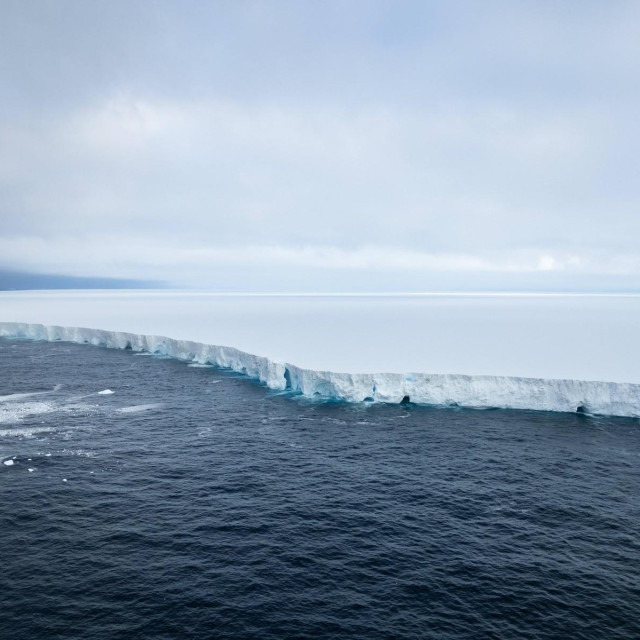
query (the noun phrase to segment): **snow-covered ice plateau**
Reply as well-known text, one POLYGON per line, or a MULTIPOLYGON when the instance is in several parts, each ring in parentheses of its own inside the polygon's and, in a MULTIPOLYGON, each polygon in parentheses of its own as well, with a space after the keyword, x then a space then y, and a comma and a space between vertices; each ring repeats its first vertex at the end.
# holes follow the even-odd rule
POLYGON ((541 410, 640 417, 639 337, 640 298, 633 296, 298 296, 236 296, 183 292, 74 292, 0 292, 0 336, 38 340, 67 341, 169 356, 192 363, 224 367, 259 380, 272 389, 355 402, 412 402, 426 405, 541 410), (386 373, 359 373, 368 370, 386 373))

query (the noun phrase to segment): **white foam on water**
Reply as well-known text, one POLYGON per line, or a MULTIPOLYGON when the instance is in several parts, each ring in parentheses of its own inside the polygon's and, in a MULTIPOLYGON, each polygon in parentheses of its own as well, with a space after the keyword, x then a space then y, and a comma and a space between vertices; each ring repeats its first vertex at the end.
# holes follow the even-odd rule
POLYGON ((97 395, 110 395, 116 393, 110 389, 107 389, 97 392, 97 395))
POLYGON ((40 427, 28 427, 22 428, 0 429, 0 437, 30 437, 41 434, 57 432, 58 428, 51 426, 44 426, 40 427))
POLYGON ((38 420, 38 416, 44 418, 52 414, 66 414, 87 416, 100 409, 100 405, 79 403, 68 404, 62 400, 58 402, 33 402, 0 404, 0 426, 5 425, 10 428, 0 429, 0 437, 31 437, 40 434, 56 432, 60 431, 60 424, 52 424, 51 420, 38 420), (20 426, 26 420, 30 420, 29 426, 20 426), (38 425, 32 423, 37 419, 38 425))
POLYGON ((47 391, 30 392, 20 393, 16 393, 5 395, 0 395, 0 402, 4 403, 7 402, 15 402, 23 400, 31 397, 45 395, 58 391, 61 387, 61 385, 56 385, 53 390, 47 391))
POLYGON ((33 392, 29 393, 17 393, 5 395, 0 396, 0 402, 10 402, 19 401, 33 396, 42 395, 49 392, 33 392))
POLYGON ((211 368, 211 365, 200 363, 191 363, 187 365, 188 367, 197 368, 211 368))
POLYGON ((136 413, 143 412, 156 409, 163 405, 160 403, 156 403, 152 404, 144 404, 131 406, 127 407, 123 407, 116 410, 117 413, 127 414, 132 413, 136 413))
MULTIPOLYGON (((56 412, 68 413, 81 412, 88 412, 94 409, 98 405, 90 405, 79 403, 69 404, 63 401, 61 403, 48 401, 46 402, 38 401, 40 402, 7 402, 0 405, 0 424, 14 424, 35 416, 50 414, 56 412)), ((48 427, 40 428, 33 427, 41 432, 54 429, 48 427)), ((8 435, 12 435, 13 431, 10 433, 4 430, 1 434, 8 435)), ((26 432, 20 433, 16 432, 17 435, 32 435, 26 432)))
POLYGON ((63 449, 62 452, 66 454, 71 455, 89 458, 95 458, 98 456, 95 452, 82 449, 63 449))
POLYGON ((50 413, 57 410, 56 405, 48 402, 34 402, 18 403, 13 402, 0 405, 0 424, 8 424, 18 422, 27 417, 50 413))

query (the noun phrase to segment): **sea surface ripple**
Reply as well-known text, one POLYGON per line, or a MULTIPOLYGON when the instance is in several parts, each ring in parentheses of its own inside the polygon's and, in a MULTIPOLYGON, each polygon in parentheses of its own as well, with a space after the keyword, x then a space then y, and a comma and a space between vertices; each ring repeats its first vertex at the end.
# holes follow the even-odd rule
POLYGON ((235 374, 165 359, 78 345, 0 340, 0 607, 4 637, 38 639, 311 638, 533 638, 640 638, 640 423, 636 420, 533 412, 460 410, 318 402, 271 391, 235 374))

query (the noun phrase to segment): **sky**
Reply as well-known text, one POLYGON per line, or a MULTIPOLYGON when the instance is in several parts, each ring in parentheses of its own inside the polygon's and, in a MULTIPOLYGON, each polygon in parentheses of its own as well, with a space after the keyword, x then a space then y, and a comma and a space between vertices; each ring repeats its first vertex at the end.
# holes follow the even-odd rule
POLYGON ((3 272, 140 283, 144 281, 220 291, 640 291, 640 2, 587 0, 305 1, 77 0, 0 0, 0 268, 3 272))

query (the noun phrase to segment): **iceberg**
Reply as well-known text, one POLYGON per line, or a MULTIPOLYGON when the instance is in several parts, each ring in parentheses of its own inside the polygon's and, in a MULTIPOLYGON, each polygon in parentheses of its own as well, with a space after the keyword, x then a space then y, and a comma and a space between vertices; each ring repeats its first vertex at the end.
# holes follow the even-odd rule
POLYGON ((351 402, 406 403, 444 407, 493 408, 585 413, 640 418, 640 384, 632 383, 506 376, 425 373, 344 373, 303 368, 287 362, 280 362, 234 348, 166 337, 87 328, 55 326, 30 323, 0 322, 0 337, 50 341, 62 341, 167 356, 183 361, 229 369, 257 380, 274 390, 288 391, 306 396, 351 402))

